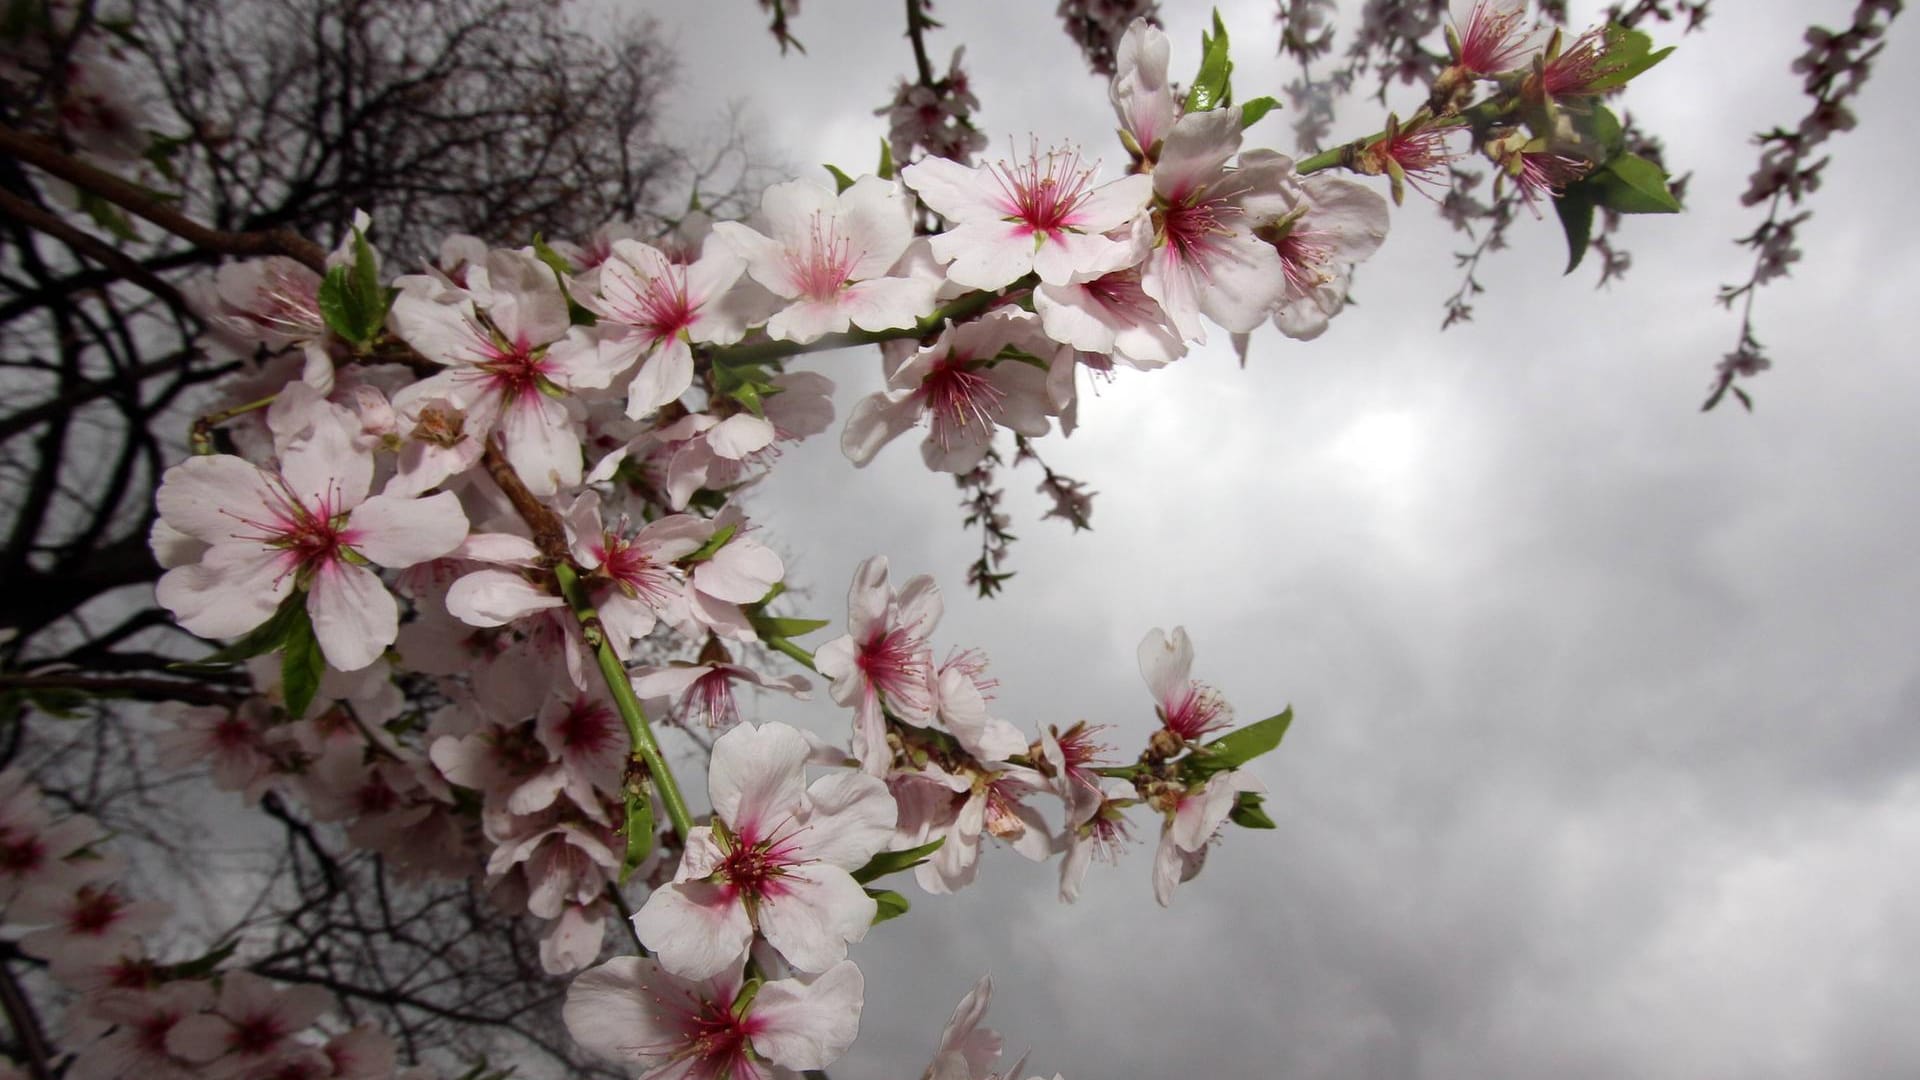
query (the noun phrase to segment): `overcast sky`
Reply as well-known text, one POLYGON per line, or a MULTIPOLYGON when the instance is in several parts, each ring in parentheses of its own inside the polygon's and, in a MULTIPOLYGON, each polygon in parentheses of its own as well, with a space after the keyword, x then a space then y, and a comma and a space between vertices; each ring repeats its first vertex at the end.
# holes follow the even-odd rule
MULTIPOLYGON (((1233 831, 1166 912, 1150 896, 1151 829, 1119 868, 1096 866, 1078 906, 1056 903, 1053 871, 989 850, 979 886, 955 898, 925 897, 854 951, 869 979, 863 1035, 835 1080, 918 1076, 955 1001, 982 971, 996 977, 992 1022, 1044 1075, 1398 1078, 1780 1078, 1920 1076, 1920 573, 1920 460, 1913 418, 1920 387, 1908 326, 1920 264, 1907 200, 1915 158, 1896 107, 1920 91, 1911 25, 1899 24, 1860 106, 1861 130, 1838 139, 1794 278, 1761 296, 1758 330, 1780 367, 1751 383, 1759 411, 1696 411, 1737 322, 1711 303, 1716 286, 1745 276, 1748 256, 1729 242, 1760 220, 1737 203, 1754 159, 1749 133, 1799 118, 1802 98, 1787 68, 1808 20, 1845 20, 1852 0, 1721 0, 1708 24, 1626 99, 1694 178, 1688 214, 1628 224, 1634 271, 1602 293, 1587 270, 1567 279, 1557 224, 1521 222, 1518 243, 1489 267, 1473 325, 1437 333, 1458 240, 1413 198, 1330 334, 1304 346, 1265 330, 1242 372, 1219 341, 1162 372, 1118 379, 1083 401, 1080 432, 1041 444, 1051 463, 1099 490, 1090 535, 1042 521, 1031 469, 1011 475, 1018 575, 997 601, 971 600, 962 575, 973 554, 950 479, 925 472, 909 439, 856 472, 829 436, 790 452, 753 506, 823 616, 842 620, 844 585, 861 557, 883 552, 900 575, 932 572, 949 597, 937 645, 980 645, 994 657, 999 713, 1027 728, 1082 718, 1116 724, 1134 747, 1153 720, 1132 656, 1147 628, 1184 624, 1198 648, 1197 670, 1252 720, 1293 704, 1298 719, 1281 752, 1260 762, 1278 832, 1233 831)), ((684 58, 681 122, 694 132, 739 99, 787 160, 870 169, 891 85, 912 66, 898 3, 809 0, 794 27, 808 53, 781 58, 748 0, 653 6, 684 58)), ((1031 134, 1120 160, 1104 92, 1040 0, 946 0, 936 57, 962 43, 996 150, 1031 134)), ((1269 2, 1226 4, 1241 96, 1280 92, 1269 2)), ((819 356, 848 403, 880 386, 876 353, 819 356)), ((1191 74, 1203 7, 1166 3, 1178 76, 1191 74)), ((1282 113, 1254 128, 1255 142, 1292 150, 1282 113)), ((1363 105, 1343 111, 1343 136, 1379 126, 1363 105)))

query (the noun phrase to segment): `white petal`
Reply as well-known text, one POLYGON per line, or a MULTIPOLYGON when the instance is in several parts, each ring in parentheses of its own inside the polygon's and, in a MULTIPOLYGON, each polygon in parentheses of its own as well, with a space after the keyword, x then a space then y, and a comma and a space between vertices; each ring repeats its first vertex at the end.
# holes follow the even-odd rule
POLYGON ((456 549, 467 536, 468 522, 457 496, 448 491, 421 499, 401 498, 388 495, 375 496, 355 508, 348 519, 349 545, 372 562, 386 567, 403 568, 443 556, 456 549))
POLYGON ((859 969, 850 961, 842 961, 811 980, 785 979, 765 983, 753 1001, 751 1016, 756 1025, 751 1040, 756 1053, 781 1066, 797 1070, 820 1070, 832 1065, 857 1038, 865 982, 859 969))
POLYGON ((685 979, 707 979, 740 964, 753 937, 753 928, 740 898, 726 896, 720 887, 701 881, 672 883, 654 891, 640 911, 633 916, 634 931, 667 970, 685 979))
POLYGON ((377 575, 363 567, 333 561, 321 567, 309 584, 308 609, 316 638, 329 664, 341 671, 354 671, 373 663, 395 639, 398 631, 398 613, 395 601, 377 575))
POLYGON ((738 834, 762 840, 802 806, 805 788, 804 769, 809 750, 806 740, 794 729, 786 724, 770 723, 757 727, 743 722, 716 740, 712 750, 709 783, 709 796, 716 813, 738 834))
POLYGON ((542 591, 518 574, 503 570, 485 569, 466 575, 454 582, 447 593, 446 604, 448 612, 469 625, 483 627, 498 627, 538 611, 566 606, 565 600, 542 591))
POLYGON ((809 972, 822 971, 845 958, 848 944, 863 940, 877 911, 877 904, 845 870, 817 862, 790 869, 780 880, 781 891, 762 900, 757 917, 762 935, 796 969, 809 972))
POLYGON ((842 770, 820 777, 807 790, 810 807, 804 821, 812 827, 802 838, 805 857, 850 871, 858 869, 887 846, 896 825, 897 807, 884 781, 865 774, 842 770))

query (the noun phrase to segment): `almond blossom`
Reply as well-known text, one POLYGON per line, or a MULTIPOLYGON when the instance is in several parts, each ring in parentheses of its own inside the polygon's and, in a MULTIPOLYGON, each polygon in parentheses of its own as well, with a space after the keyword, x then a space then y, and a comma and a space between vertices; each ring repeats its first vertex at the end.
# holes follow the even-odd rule
POLYGON ((318 299, 321 277, 310 268, 286 256, 272 256, 226 264, 216 271, 211 282, 201 289, 201 302, 211 326, 224 337, 251 350, 256 344, 275 352, 291 347, 299 348, 305 360, 301 380, 324 393, 332 389, 335 373, 329 346, 331 334, 320 311, 318 299))
POLYGON ((1273 246, 1280 256, 1287 288, 1272 317, 1282 334, 1298 340, 1311 340, 1325 331, 1331 318, 1345 306, 1354 267, 1376 252, 1384 241, 1390 223, 1386 199, 1362 184, 1331 177, 1309 176, 1284 192, 1293 205, 1276 220, 1256 226, 1255 235, 1273 246))
POLYGON ((800 732, 783 724, 740 724, 718 738, 713 745, 709 781, 715 823, 691 829, 674 882, 655 891, 634 918, 635 932, 668 970, 685 978, 706 979, 740 963, 756 931, 798 971, 823 972, 845 957, 847 945, 864 938, 877 907, 850 875, 886 846, 896 822, 896 808, 882 781, 855 772, 838 769, 806 786, 805 768, 812 749, 800 732))
MULTIPOLYGON (((506 457, 533 494, 548 495, 581 482, 582 460, 576 419, 566 399, 573 390, 606 387, 613 374, 590 339, 569 333, 571 326, 566 297, 552 269, 528 253, 496 249, 488 252, 484 265, 468 267, 466 289, 451 289, 427 276, 402 277, 389 319, 396 333, 424 357, 448 370, 408 386, 394 396, 394 407, 403 413, 424 402, 441 401, 447 417, 458 416, 461 434, 480 440, 497 430, 506 457)), ((428 487, 444 476, 414 481, 428 487)))
POLYGON ((1184 355, 1187 346, 1157 301, 1143 290, 1138 269, 1129 269, 1063 285, 1041 284, 1033 293, 1034 308, 1048 337, 1081 352, 1108 358, 1139 370, 1155 370, 1184 355))
POLYGON ((1052 149, 1042 156, 1035 145, 1025 160, 972 168, 941 158, 927 158, 902 170, 902 179, 928 207, 952 223, 952 228, 931 239, 931 252, 953 282, 975 289, 998 290, 1033 272, 1048 284, 1061 285, 1080 277, 1098 276, 1137 263, 1141 252, 1131 237, 1112 238, 1106 235, 1126 227, 1141 214, 1153 190, 1149 178, 1134 174, 1097 187, 1092 180, 1097 167, 1083 167, 1077 151, 1052 149))
POLYGON ((1168 69, 1171 56, 1171 44, 1165 32, 1141 18, 1128 26, 1115 51, 1115 69, 1109 92, 1110 99, 1120 120, 1123 139, 1138 157, 1151 161, 1158 157, 1160 144, 1171 131, 1178 117, 1178 105, 1169 82, 1168 69))
POLYGON ((1185 340, 1200 341, 1206 336, 1198 318, 1202 314, 1230 332, 1248 332, 1264 320, 1285 290, 1283 267, 1275 250, 1252 235, 1252 226, 1283 214, 1287 208, 1282 191, 1292 169, 1286 158, 1267 150, 1245 153, 1238 168, 1226 164, 1241 147, 1240 109, 1228 107, 1183 116, 1168 133, 1153 173, 1155 245, 1142 270, 1141 289, 1159 303, 1185 340))
POLYGON ((743 258, 753 279, 790 303, 767 321, 766 332, 772 339, 809 343, 827 334, 845 332, 850 325, 871 331, 908 328, 933 310, 936 285, 927 279, 888 276, 913 239, 910 205, 897 183, 868 175, 838 194, 824 185, 803 179, 769 186, 762 198, 762 216, 771 236, 736 222, 716 222, 714 233, 743 258))
POLYGON ((1265 786, 1247 771, 1236 769, 1217 773, 1198 791, 1190 791, 1178 798, 1175 806, 1165 817, 1153 869, 1153 883, 1156 900, 1162 906, 1169 906, 1176 886, 1194 877, 1203 866, 1208 846, 1233 809, 1242 792, 1265 792, 1265 786))
POLYGON ((665 697, 678 699, 672 711, 672 719, 685 726, 701 726, 711 729, 731 726, 740 719, 732 687, 734 682, 744 682, 761 689, 778 691, 803 701, 810 699, 808 679, 798 675, 776 678, 763 675, 753 669, 718 658, 709 660, 703 650, 701 663, 691 664, 676 662, 666 667, 646 669, 636 674, 633 680, 634 691, 643 698, 665 697))
POLYGON ((456 496, 446 492, 419 499, 390 495, 367 496, 373 469, 372 457, 354 447, 348 430, 335 412, 319 412, 307 432, 282 451, 278 469, 264 469, 229 454, 194 457, 166 471, 156 498, 159 512, 171 527, 209 546, 198 562, 174 567, 158 581, 157 598, 186 629, 205 637, 229 637, 248 632, 266 621, 295 589, 304 590, 313 631, 329 664, 346 672, 371 664, 398 634, 398 608, 380 578, 366 566, 406 567, 448 554, 466 537, 468 522, 456 496))
POLYGON ((1546 31, 1527 22, 1526 0, 1453 0, 1450 12, 1449 43, 1454 53, 1454 64, 1465 72, 1480 76, 1488 76, 1522 67, 1544 42, 1546 31))
POLYGON ((933 343, 904 362, 889 379, 890 391, 862 398, 851 411, 842 434, 842 451, 857 465, 864 466, 886 444, 925 419, 930 431, 922 446, 923 459, 931 469, 959 474, 969 471, 984 458, 1001 426, 1033 438, 1051 430, 1046 368, 1004 352, 1055 351, 1032 316, 1020 311, 998 310, 966 323, 950 324, 933 343))
POLYGON ((640 359, 641 367, 628 385, 626 414, 636 420, 679 398, 692 385, 693 363, 690 343, 729 344, 739 341, 748 326, 765 318, 773 309, 772 298, 756 287, 736 285, 746 266, 740 257, 723 244, 707 243, 699 259, 689 265, 677 264, 657 249, 631 238, 613 241, 610 256, 600 267, 598 293, 583 294, 581 302, 599 314, 599 356, 603 367, 621 372, 640 359))
POLYGON ((183 1065, 168 1049, 168 1036, 183 1019, 202 1013, 212 1002, 213 994, 205 983, 180 980, 147 990, 115 990, 99 996, 88 1009, 94 1016, 113 1025, 113 1030, 78 1053, 66 1075, 74 1080, 117 1080, 137 1076, 147 1080, 188 1080, 196 1071, 183 1065))
POLYGON ((313 985, 280 989, 251 972, 234 971, 223 974, 214 1011, 186 1017, 173 1024, 166 1036, 167 1049, 176 1056, 206 1067, 202 1075, 219 1078, 243 1076, 307 1048, 293 1037, 320 1016, 330 1006, 327 991, 313 985))
POLYGON ((882 555, 864 560, 856 569, 848 597, 848 634, 823 645, 814 655, 818 672, 832 681, 830 694, 838 704, 856 708, 854 750, 867 773, 878 777, 886 774, 892 753, 887 742, 885 714, 889 710, 906 722, 927 726, 935 715, 932 650, 926 642, 944 609, 938 589, 929 575, 910 578, 897 595, 887 583, 888 563, 882 555))
POLYGON ((652 959, 619 956, 577 977, 568 991, 562 1017, 577 1043, 599 1057, 639 1071, 640 1080, 770 1080, 791 1071, 825 1069, 841 1056, 857 1036, 865 980, 854 963, 842 960, 812 979, 788 978, 759 983, 749 999, 742 1001, 743 980, 739 963, 709 979, 691 980, 677 976, 652 959))
POLYGON ((1191 641, 1183 627, 1175 627, 1170 637, 1157 628, 1149 632, 1138 647, 1138 658, 1141 674, 1155 698, 1158 716, 1167 731, 1185 741, 1198 740, 1202 735, 1229 725, 1233 715, 1232 709, 1215 688, 1189 678, 1194 653, 1191 641))

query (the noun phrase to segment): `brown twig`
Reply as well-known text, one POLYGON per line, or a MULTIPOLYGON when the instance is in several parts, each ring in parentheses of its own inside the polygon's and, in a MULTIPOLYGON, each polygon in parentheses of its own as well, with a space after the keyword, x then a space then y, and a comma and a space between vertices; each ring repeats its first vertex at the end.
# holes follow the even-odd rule
POLYGON ((70 156, 46 140, 0 124, 0 153, 12 156, 110 202, 203 249, 233 256, 284 255, 298 260, 320 274, 325 272, 326 250, 290 229, 276 229, 253 232, 233 232, 212 228, 177 211, 146 188, 70 156))
POLYGON ((0 691, 75 691, 83 694, 123 697, 144 701, 179 701, 205 705, 233 705, 247 695, 203 683, 152 677, 91 675, 83 673, 56 673, 38 675, 0 674, 0 691))
POLYGON ((482 458, 483 465, 531 531, 533 541, 542 554, 556 566, 570 557, 564 528, 558 516, 528 489, 501 452, 498 446, 490 441, 482 458))

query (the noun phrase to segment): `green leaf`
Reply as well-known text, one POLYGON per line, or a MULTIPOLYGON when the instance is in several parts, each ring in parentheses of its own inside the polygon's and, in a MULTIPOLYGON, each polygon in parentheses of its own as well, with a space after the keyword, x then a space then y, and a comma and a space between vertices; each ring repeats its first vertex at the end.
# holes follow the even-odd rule
POLYGON ((566 276, 574 272, 569 261, 545 242, 541 234, 536 233, 533 242, 535 256, 555 273, 556 280, 568 306, 570 324, 576 326, 597 326, 597 315, 576 301, 572 296, 566 282, 566 276))
POLYGON ((210 975, 223 963, 235 953, 239 944, 238 938, 217 946, 201 956, 190 960, 163 966, 158 971, 159 978, 164 981, 199 979, 210 975))
POLYGON ((750 626, 763 638, 792 638, 807 635, 831 624, 831 620, 749 615, 750 626))
POLYGON ((1279 714, 1239 728, 1209 742, 1202 747, 1207 773, 1238 767, 1277 748, 1292 721, 1291 707, 1279 714))
POLYGON ((738 526, 731 524, 717 530, 710 539, 697 550, 678 561, 684 565, 693 565, 710 559, 719 552, 738 530, 738 526))
POLYGON ((125 215, 111 202, 91 192, 81 191, 80 196, 80 206, 96 224, 123 242, 136 242, 140 238, 125 215))
POLYGON ((1618 117, 1603 105, 1593 104, 1561 109, 1561 115, 1569 119, 1578 137, 1580 156, 1592 161, 1605 162, 1619 154, 1624 144, 1624 132, 1618 117))
POLYGON ((876 175, 883 179, 893 179, 895 170, 895 164, 889 140, 882 136, 880 140, 881 151, 876 175))
POLYGON ((303 604, 283 646, 281 676, 283 698, 288 715, 296 719, 303 716, 312 702, 327 664, 314 635, 310 619, 303 604))
POLYGON ((877 909, 873 922, 875 925, 906 914, 910 907, 908 900, 901 894, 892 890, 866 889, 866 893, 876 901, 877 909))
POLYGON ((1213 34, 1202 32, 1202 64, 1194 79, 1185 103, 1186 113, 1208 111, 1229 104, 1231 100, 1230 79, 1232 64, 1228 54, 1228 35, 1216 8, 1213 14, 1213 34))
POLYGON ((836 166, 829 164, 821 166, 828 171, 834 180, 837 193, 843 193, 854 184, 854 180, 836 166))
POLYGON ((1601 188, 1600 204, 1620 213, 1631 214, 1656 213, 1678 213, 1682 208, 1669 189, 1666 177, 1661 168, 1651 161, 1631 154, 1622 154, 1611 160, 1598 178, 1601 188))
POLYGON ((1572 273, 1582 261, 1589 245, 1595 210, 1592 185, 1584 181, 1567 186, 1553 201, 1567 239, 1569 260, 1565 273, 1572 273))
POLYGON ((358 322, 351 308, 351 293, 348 267, 335 266, 328 269, 317 292, 318 307, 327 328, 344 340, 357 342, 358 322))
POLYGON ((236 663, 280 649, 293 631, 295 624, 306 622, 305 594, 297 591, 287 597, 267 621, 235 642, 218 650, 202 660, 169 664, 168 670, 195 673, 217 672, 226 670, 236 663))
POLYGON ((1650 35, 1614 23, 1606 29, 1604 50, 1595 67, 1596 76, 1586 83, 1585 89, 1592 92, 1609 90, 1626 85, 1630 80, 1659 63, 1675 50, 1672 46, 1654 51, 1650 35))
POLYGON ((1280 101, 1267 95, 1242 102, 1241 128, 1244 130, 1260 120, 1271 111, 1280 108, 1280 101))
POLYGON ((1229 820, 1242 827, 1256 829, 1276 829, 1277 825, 1263 809, 1264 796, 1254 792, 1242 792, 1238 794, 1234 808, 1229 812, 1229 820))
POLYGON ((354 258, 351 270, 354 297, 367 321, 361 325, 369 339, 384 321, 387 312, 384 303, 385 293, 380 284, 377 261, 361 230, 357 227, 353 229, 354 243, 354 258))
POLYGON ((760 385, 750 381, 746 381, 728 391, 728 395, 745 407, 755 416, 764 418, 764 405, 760 385))
POLYGON ((540 261, 548 266, 558 275, 570 275, 575 272, 569 261, 545 242, 542 234, 536 233, 533 240, 534 254, 540 261))
POLYGON ((393 294, 380 284, 376 259, 361 230, 354 228, 354 259, 350 266, 335 266, 328 269, 318 291, 318 303, 323 319, 330 330, 344 340, 357 345, 369 344, 383 329, 393 294))
POLYGON ((626 790, 624 830, 626 847, 618 883, 623 885, 652 852, 655 842, 655 824, 651 793, 645 779, 629 782, 626 790))
POLYGON ((946 838, 942 837, 923 845, 899 851, 887 851, 877 854, 866 864, 852 873, 853 879, 863 885, 886 875, 918 866, 942 846, 946 838))

